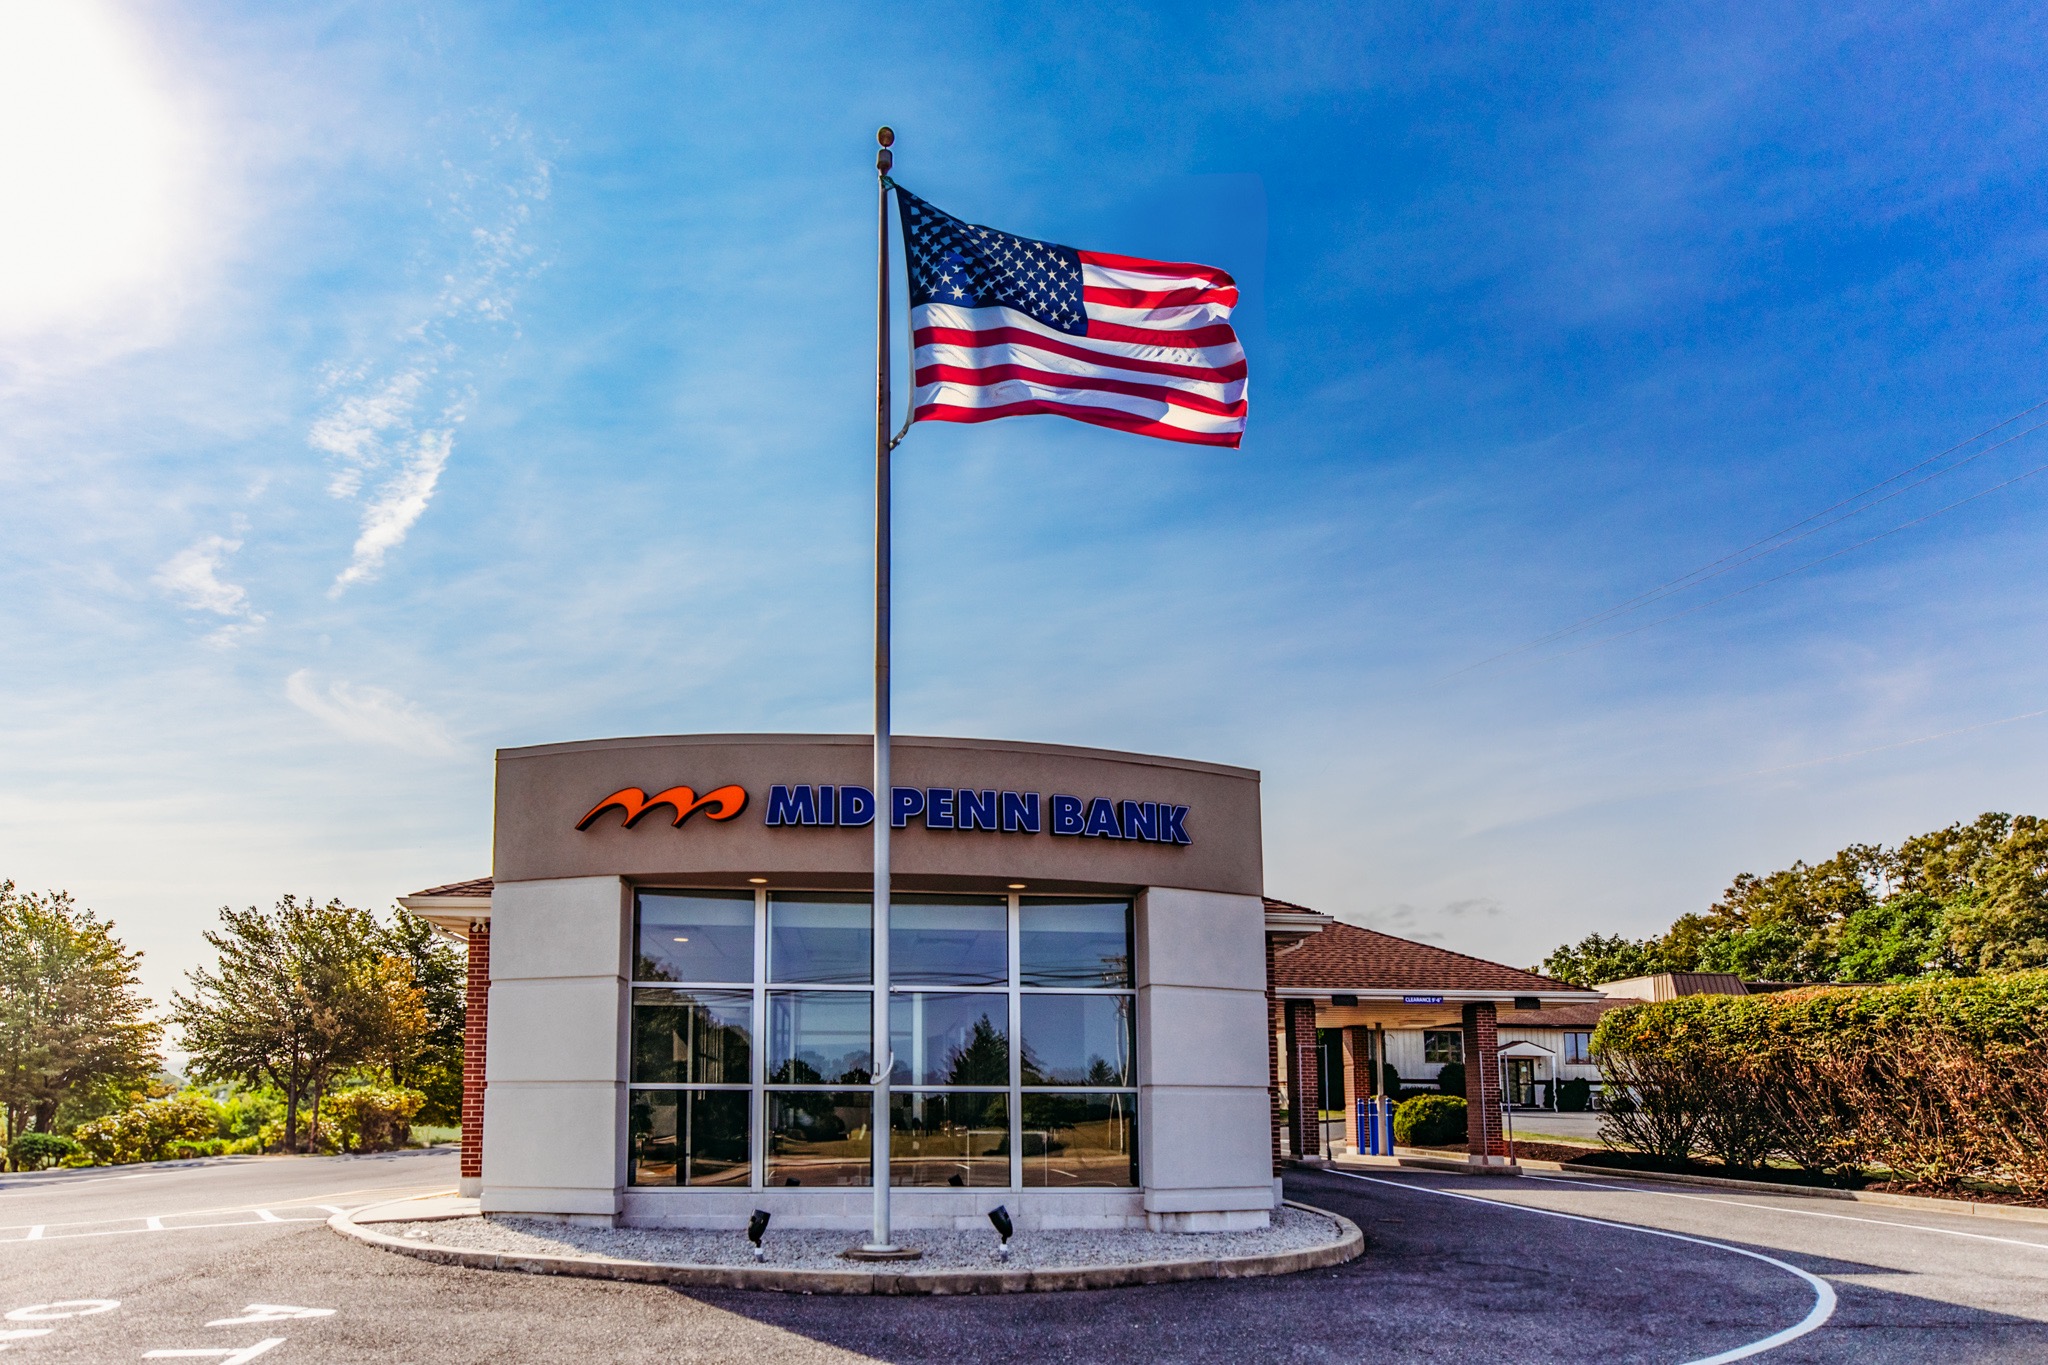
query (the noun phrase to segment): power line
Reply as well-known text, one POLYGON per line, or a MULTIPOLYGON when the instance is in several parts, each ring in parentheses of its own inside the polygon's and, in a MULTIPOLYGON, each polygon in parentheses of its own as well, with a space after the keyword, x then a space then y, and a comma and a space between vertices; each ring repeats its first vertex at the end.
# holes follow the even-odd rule
POLYGON ((2045 399, 1830 506, 1635 597, 1539 637, 1443 675, 1443 681, 1542 646, 1619 616, 1760 559, 1945 475, 2047 426, 2046 421, 1979 451, 1918 481, 1792 537, 1793 533, 1943 459, 2048 406, 2045 399))
POLYGON ((1747 585, 1737 590, 1628 629, 1605 636, 1574 649, 1563 651, 1550 657, 1557 658, 1583 652, 1697 612, 1792 576, 1920 524, 2048 470, 2047 462, 1969 496, 1783 572, 1747 585))

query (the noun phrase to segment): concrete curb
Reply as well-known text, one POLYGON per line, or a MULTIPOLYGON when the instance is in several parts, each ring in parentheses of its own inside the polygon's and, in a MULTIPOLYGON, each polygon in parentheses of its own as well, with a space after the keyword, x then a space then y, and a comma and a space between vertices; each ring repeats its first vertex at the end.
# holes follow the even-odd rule
POLYGON ((689 1287, 764 1290, 817 1294, 930 1295, 988 1294, 1096 1289, 1208 1279, 1282 1275, 1341 1264, 1357 1258, 1364 1250, 1363 1234, 1354 1222, 1330 1211, 1289 1200, 1288 1206, 1329 1218, 1338 1225, 1339 1240, 1302 1251, 1264 1255, 1050 1269, 911 1271, 832 1271, 756 1266, 718 1266, 632 1261, 593 1257, 506 1254, 413 1243, 362 1227, 347 1213, 334 1215, 327 1225, 338 1233, 377 1248, 431 1262, 482 1269, 665 1284, 689 1287))
POLYGON ((1770 1194, 1788 1194, 2001 1220, 2048 1224, 2048 1208, 1816 1186, 1547 1162, 1523 1159, 1523 1166, 1574 1175, 1698 1186, 1770 1194))

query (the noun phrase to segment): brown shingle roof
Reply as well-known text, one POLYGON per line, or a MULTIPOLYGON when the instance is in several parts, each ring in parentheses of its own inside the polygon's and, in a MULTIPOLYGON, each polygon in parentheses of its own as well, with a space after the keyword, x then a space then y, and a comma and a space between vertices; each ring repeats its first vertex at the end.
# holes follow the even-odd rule
POLYGON ((412 897, 461 897, 490 898, 493 888, 493 879, 489 876, 438 886, 411 893, 412 897))
POLYGON ((1498 991, 1506 994, 1569 991, 1578 987, 1525 971, 1334 920, 1328 927, 1275 957, 1274 983, 1278 988, 1341 992, 1366 990, 1461 991, 1498 991))
POLYGON ((1501 1010, 1498 1014, 1498 1026, 1504 1028, 1550 1028, 1588 1030, 1596 1026, 1603 1015, 1611 1009, 1642 1002, 1628 999, 1547 1007, 1539 1011, 1501 1010))

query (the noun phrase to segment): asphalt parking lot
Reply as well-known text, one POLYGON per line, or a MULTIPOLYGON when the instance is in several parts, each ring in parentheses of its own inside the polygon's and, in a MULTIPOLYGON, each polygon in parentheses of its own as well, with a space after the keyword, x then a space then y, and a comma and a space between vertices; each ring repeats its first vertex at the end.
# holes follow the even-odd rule
POLYGON ((357 1158, 243 1160, 0 1180, 0 1350, 27 1363, 176 1359, 285 1365, 293 1361, 1151 1361, 1700 1361, 1759 1355, 1774 1361, 1998 1361, 2048 1359, 2048 1226, 1811 1199, 1605 1180, 1484 1179, 1406 1174, 1372 1180, 1318 1172, 1289 1177, 1291 1196, 1348 1214, 1367 1231, 1368 1255, 1342 1268, 1291 1277, 1068 1294, 934 1300, 853 1299, 671 1289, 437 1267, 344 1241, 324 1226, 329 1211, 453 1187, 454 1155, 440 1151, 357 1158))

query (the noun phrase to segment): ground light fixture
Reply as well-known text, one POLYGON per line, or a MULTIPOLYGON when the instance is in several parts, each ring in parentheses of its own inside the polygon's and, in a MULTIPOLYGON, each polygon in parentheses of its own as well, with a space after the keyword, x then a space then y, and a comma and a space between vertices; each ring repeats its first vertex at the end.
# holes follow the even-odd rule
POLYGON ((746 1227, 746 1235, 753 1248, 753 1257, 756 1262, 765 1261, 765 1250, 762 1244, 763 1237, 771 1219, 769 1211, 757 1209, 752 1214, 746 1227))
POLYGON ((998 1252, 999 1259, 1006 1262, 1010 1257, 1009 1241, 1014 1231, 1014 1225, 1005 1205, 999 1205, 988 1213, 988 1219, 999 1235, 1000 1240, 998 1252))

